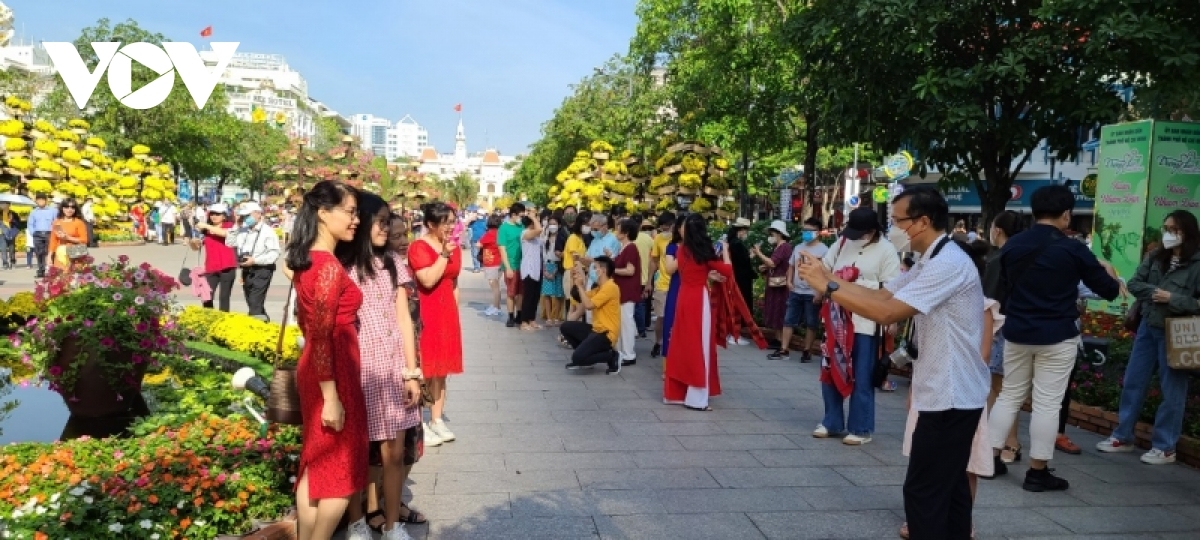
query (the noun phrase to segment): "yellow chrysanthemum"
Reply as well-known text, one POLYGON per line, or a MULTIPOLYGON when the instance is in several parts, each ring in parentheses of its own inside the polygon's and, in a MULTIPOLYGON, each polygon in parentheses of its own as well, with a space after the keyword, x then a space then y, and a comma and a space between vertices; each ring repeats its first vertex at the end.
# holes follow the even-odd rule
POLYGON ((137 144, 132 147, 131 151, 133 155, 138 156, 143 155, 147 155, 150 153, 150 149, 147 145, 137 144))

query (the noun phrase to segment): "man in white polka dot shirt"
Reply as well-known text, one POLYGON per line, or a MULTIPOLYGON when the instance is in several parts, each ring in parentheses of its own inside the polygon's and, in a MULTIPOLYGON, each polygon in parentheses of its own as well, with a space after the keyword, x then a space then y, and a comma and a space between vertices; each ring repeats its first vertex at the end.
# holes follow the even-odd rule
POLYGON ((872 290, 835 278, 819 261, 809 260, 802 265, 800 273, 813 289, 854 313, 885 325, 913 318, 916 324, 919 356, 914 362, 912 402, 918 416, 904 490, 906 516, 911 538, 970 538, 972 502, 966 472, 974 436, 980 421, 990 386, 990 374, 981 357, 984 298, 979 278, 970 255, 946 234, 948 206, 943 196, 932 186, 916 186, 906 190, 893 201, 892 226, 900 228, 910 238, 912 250, 925 254, 909 272, 889 282, 884 290, 872 290))

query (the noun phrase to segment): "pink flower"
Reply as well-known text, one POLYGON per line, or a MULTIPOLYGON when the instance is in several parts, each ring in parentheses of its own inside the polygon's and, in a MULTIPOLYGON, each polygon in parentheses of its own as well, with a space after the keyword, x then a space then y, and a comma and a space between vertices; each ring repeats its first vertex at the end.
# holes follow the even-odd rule
POLYGON ((57 377, 62 374, 62 368, 59 366, 51 366, 48 371, 51 376, 57 377))
POLYGON ((85 319, 83 322, 84 327, 90 328, 94 325, 94 321, 93 321, 89 319, 85 319))
POLYGON ((125 264, 129 262, 130 258, 126 255, 120 255, 118 258, 118 262, 122 264, 125 264))
POLYGON ((145 299, 141 296, 137 296, 134 300, 134 303, 138 305, 142 305, 145 303, 145 299))
POLYGON ((115 301, 121 301, 123 297, 121 293, 117 292, 112 295, 112 299, 115 301))
POLYGON ((100 339, 100 343, 102 347, 108 348, 112 348, 115 344, 115 340, 111 337, 106 336, 100 339))
POLYGON ((149 325, 143 321, 139 321, 135 326, 136 332, 140 333, 144 333, 148 331, 149 325))

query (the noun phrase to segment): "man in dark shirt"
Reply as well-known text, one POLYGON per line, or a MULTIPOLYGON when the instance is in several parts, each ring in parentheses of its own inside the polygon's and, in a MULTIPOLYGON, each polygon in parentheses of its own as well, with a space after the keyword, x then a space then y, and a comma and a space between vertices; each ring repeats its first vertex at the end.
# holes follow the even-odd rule
POLYGON ((1060 406, 1076 359, 1080 337, 1077 302, 1080 281, 1103 299, 1113 300, 1120 294, 1121 284, 1112 266, 1097 259, 1083 243, 1072 241, 1061 232, 1069 227, 1075 201, 1074 194, 1066 186, 1046 186, 1031 195, 1031 206, 1036 223, 1028 230, 1012 237, 1005 245, 1000 255, 1005 291, 1000 291, 1005 317, 1002 333, 1006 341, 1004 349, 1004 387, 991 413, 989 429, 995 453, 996 475, 1006 474, 1007 468, 999 458, 1000 451, 1032 384, 1033 411, 1030 432, 1030 467, 1024 482, 1024 489, 1036 492, 1068 489, 1068 482, 1051 474, 1046 463, 1053 458, 1060 406))

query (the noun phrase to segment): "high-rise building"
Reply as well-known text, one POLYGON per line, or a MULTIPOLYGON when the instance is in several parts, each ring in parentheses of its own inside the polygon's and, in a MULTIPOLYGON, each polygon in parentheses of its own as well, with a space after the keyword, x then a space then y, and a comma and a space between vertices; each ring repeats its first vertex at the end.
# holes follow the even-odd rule
POLYGON ((387 157, 388 143, 388 131, 391 127, 391 123, 385 118, 376 117, 370 114, 355 114, 353 120, 352 135, 358 138, 363 148, 372 152, 377 156, 387 157))
POLYGON ((375 155, 384 157, 391 162, 403 157, 410 158, 418 157, 428 143, 428 134, 425 128, 421 126, 410 116, 406 116, 394 125, 386 119, 369 114, 358 114, 353 117, 353 135, 359 138, 364 149, 372 151, 375 155))

